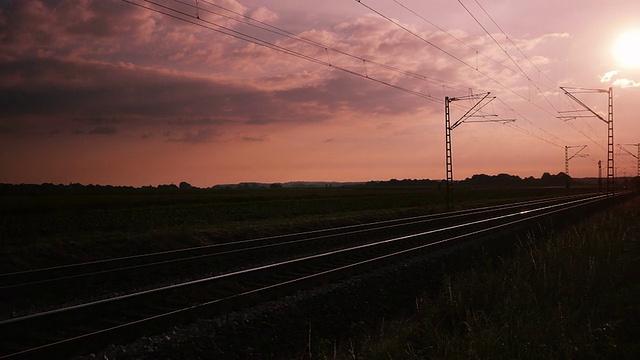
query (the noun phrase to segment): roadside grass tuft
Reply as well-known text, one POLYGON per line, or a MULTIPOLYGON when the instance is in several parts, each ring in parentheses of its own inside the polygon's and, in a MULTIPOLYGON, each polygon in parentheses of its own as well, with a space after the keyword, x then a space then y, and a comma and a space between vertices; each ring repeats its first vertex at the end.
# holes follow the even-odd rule
POLYGON ((359 341, 333 356, 331 351, 321 352, 319 358, 350 359, 618 359, 635 359, 640 357, 639 331, 640 313, 638 306, 640 287, 637 281, 640 228, 640 199, 635 199, 613 209, 585 220, 581 223, 559 233, 519 240, 513 255, 507 258, 483 258, 482 265, 454 275, 444 275, 439 292, 417 307, 414 316, 386 322, 385 331, 370 330, 358 337, 359 341))

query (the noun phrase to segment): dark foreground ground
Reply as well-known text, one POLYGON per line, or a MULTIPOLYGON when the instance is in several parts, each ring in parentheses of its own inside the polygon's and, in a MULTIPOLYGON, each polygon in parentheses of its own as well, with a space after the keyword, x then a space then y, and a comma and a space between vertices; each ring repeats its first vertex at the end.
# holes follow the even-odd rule
POLYGON ((427 257, 311 291, 307 291, 245 311, 232 313, 213 319, 203 319, 194 324, 175 328, 157 336, 147 337, 126 345, 114 345, 97 354, 88 354, 85 359, 438 359, 537 359, 548 358, 581 359, 639 359, 640 287, 636 279, 639 273, 640 201, 636 198, 607 211, 587 217, 574 226, 546 227, 523 234, 493 238, 482 243, 427 257))

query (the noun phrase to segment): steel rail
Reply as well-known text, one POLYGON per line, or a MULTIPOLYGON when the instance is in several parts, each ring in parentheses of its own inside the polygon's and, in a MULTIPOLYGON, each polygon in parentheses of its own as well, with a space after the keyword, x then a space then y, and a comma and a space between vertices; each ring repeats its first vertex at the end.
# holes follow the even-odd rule
POLYGON ((523 206, 531 206, 543 203, 558 201, 569 198, 581 198, 589 195, 574 195, 568 196, 549 198, 463 210, 454 212, 425 215, 353 225, 259 238, 226 243, 216 244, 145 254, 74 264, 4 274, 0 274, 0 291, 14 289, 20 287, 37 285, 49 282, 62 281, 117 272, 128 271, 149 267, 166 265, 247 251, 284 246, 323 239, 336 236, 346 236, 426 223, 431 221, 452 219, 463 216, 472 216, 502 210, 506 210, 523 206), (165 260, 152 260, 157 258, 171 254, 187 254, 210 249, 222 249, 216 252, 192 255, 165 260), (151 259, 151 262, 130 265, 116 265, 121 263, 141 259, 151 259), (26 276, 36 276, 35 280, 21 281, 19 279, 26 276), (69 273, 59 276, 55 276, 55 272, 63 270, 69 273), (115 264, 115 266, 101 269, 100 265, 115 264), (281 240, 274 243, 260 244, 272 240, 281 240), (87 266, 89 270, 81 271, 87 266), (304 237, 302 236, 317 235, 312 237, 304 237), (47 276, 53 272, 53 277, 47 276), (93 269, 89 267, 98 267, 93 269))
POLYGON ((346 227, 346 231, 332 234, 272 243, 219 251, 218 253, 199 255, 149 264, 144 264, 115 269, 110 269, 22 283, 18 282, 0 287, 0 320, 20 317, 35 314, 44 310, 51 310, 83 304, 89 299, 94 300, 109 299, 114 294, 123 294, 146 290, 150 290, 164 286, 227 272, 231 270, 272 263, 280 259, 318 253, 331 249, 345 248, 349 245, 369 242, 393 235, 401 235, 413 233, 426 229, 432 229, 443 224, 453 224, 486 214, 521 209, 536 205, 570 199, 583 198, 583 195, 533 200, 473 209, 458 212, 433 215, 419 216, 391 221, 378 222, 368 228, 366 224, 346 227), (48 294, 44 298, 41 294, 48 294))
POLYGON ((1 358, 14 358, 73 342, 81 341, 102 334, 116 332, 123 328, 148 322, 219 303, 230 299, 234 299, 251 294, 304 281, 314 277, 318 277, 366 264, 417 251, 425 248, 448 243, 460 239, 474 236, 559 212, 595 203, 602 200, 612 198, 607 195, 600 195, 591 197, 567 201, 560 204, 554 204, 473 221, 447 227, 384 240, 369 244, 365 244, 294 259, 206 278, 182 283, 142 292, 115 297, 110 299, 32 315, 0 322, 0 328, 12 324, 37 319, 44 322, 51 315, 74 311, 79 309, 109 302, 114 303, 122 300, 145 295, 204 283, 254 272, 259 272, 296 263, 301 263, 322 258, 327 258, 337 254, 356 251, 385 244, 404 241, 408 239, 422 238, 427 235, 479 225, 488 225, 481 228, 455 235, 431 242, 388 253, 375 257, 341 265, 331 269, 327 269, 313 274, 309 274, 271 284, 217 299, 155 315, 123 324, 58 341, 11 354, 2 354, 1 358))

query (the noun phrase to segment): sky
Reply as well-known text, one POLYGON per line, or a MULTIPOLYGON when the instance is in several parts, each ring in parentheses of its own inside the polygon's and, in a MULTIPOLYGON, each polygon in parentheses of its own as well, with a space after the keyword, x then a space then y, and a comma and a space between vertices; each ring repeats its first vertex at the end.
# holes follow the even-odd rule
MULTIPOLYGON (((140 186, 186 182, 199 187, 242 182, 333 181, 445 178, 445 97, 457 99, 449 104, 451 123, 464 120, 451 131, 454 179, 461 180, 476 174, 510 174, 525 177, 565 171, 566 149, 572 177, 597 177, 600 160, 606 177, 607 149, 607 124, 566 95, 560 87, 613 90, 615 151, 616 176, 635 176, 637 169, 636 152, 640 137, 640 4, 637 0, 526 1, 514 0, 326 0, 319 2, 292 0, 156 0, 152 2, 140 0, 0 0, 0 183, 71 183, 140 186), (478 100, 463 99, 488 93, 481 110, 468 117, 463 116, 478 100)), ((608 113, 608 93, 570 90, 582 103, 606 120, 608 113)))

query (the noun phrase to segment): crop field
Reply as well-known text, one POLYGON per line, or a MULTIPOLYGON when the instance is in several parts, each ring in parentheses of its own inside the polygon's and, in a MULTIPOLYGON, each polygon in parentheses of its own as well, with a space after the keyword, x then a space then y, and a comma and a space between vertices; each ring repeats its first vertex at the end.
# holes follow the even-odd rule
MULTIPOLYGON (((445 211, 445 188, 413 188, 335 187, 328 188, 209 189, 133 192, 110 194, 74 193, 39 195, 1 195, 0 222, 0 272, 6 272, 165 250, 336 226, 445 211)), ((569 192, 563 188, 461 188, 456 189, 456 209, 481 206, 505 202, 563 195, 569 192)), ((572 194, 580 191, 572 188, 572 194)))

